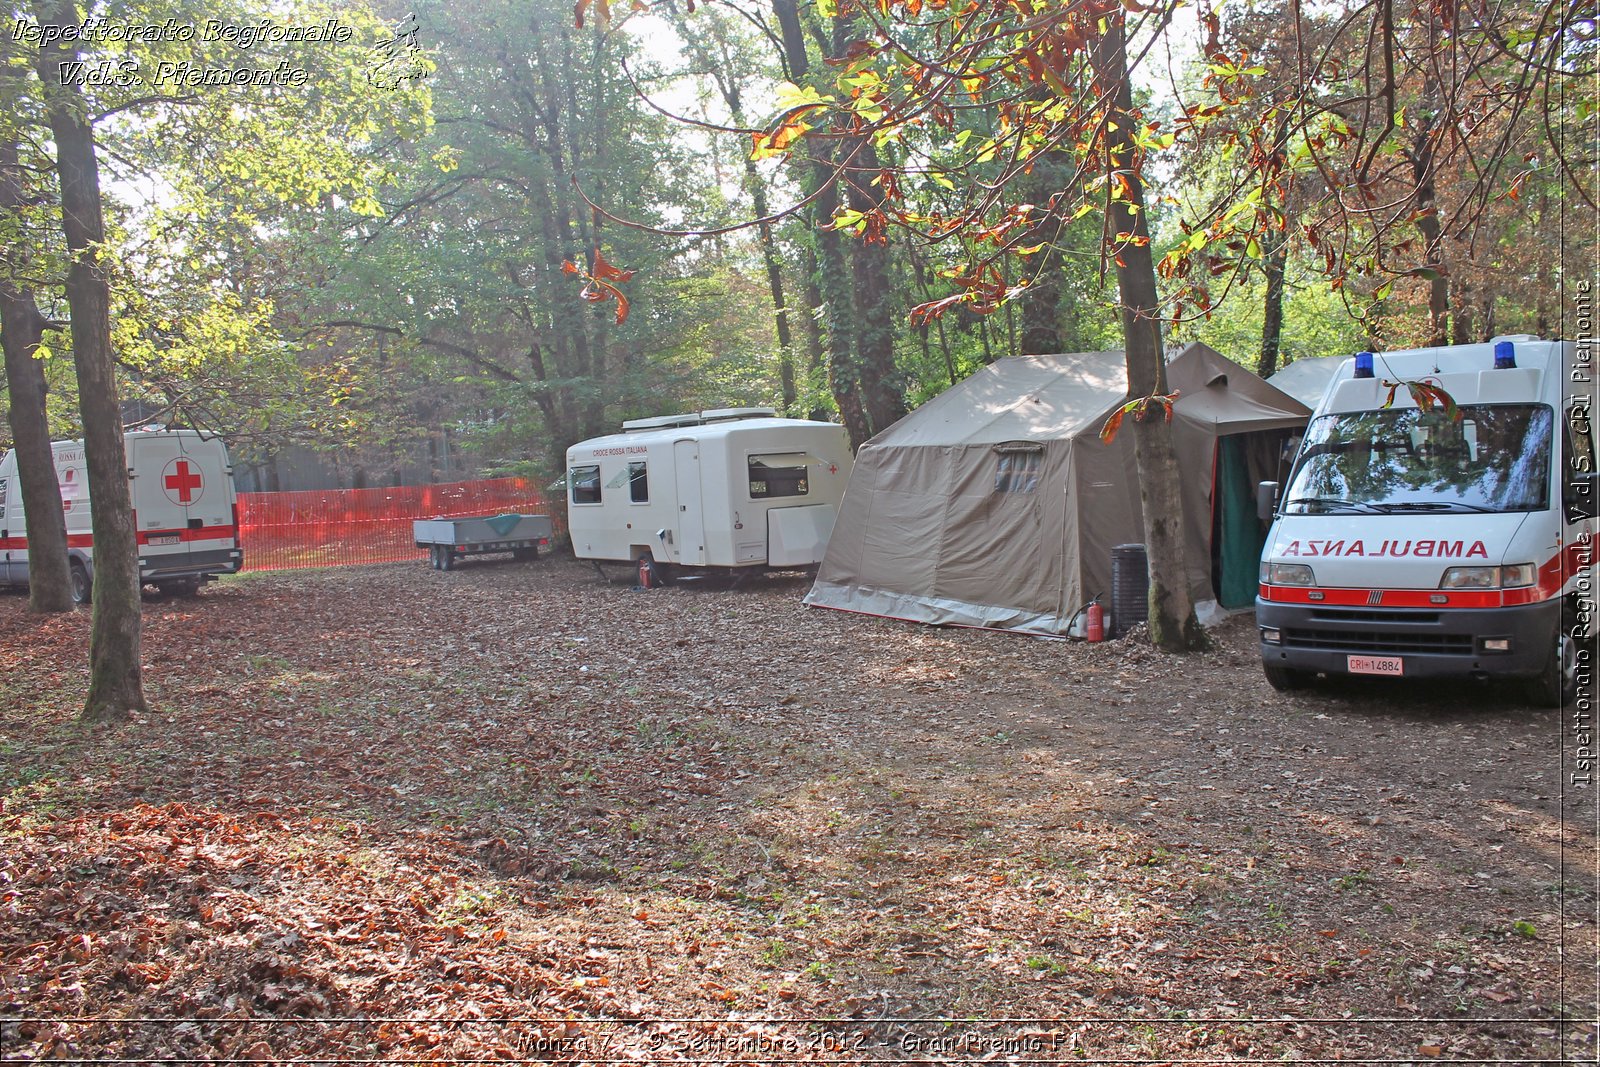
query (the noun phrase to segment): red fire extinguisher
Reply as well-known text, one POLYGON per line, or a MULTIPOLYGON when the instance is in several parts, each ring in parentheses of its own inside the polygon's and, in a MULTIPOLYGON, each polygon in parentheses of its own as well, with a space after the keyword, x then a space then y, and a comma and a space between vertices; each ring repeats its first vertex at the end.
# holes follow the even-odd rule
POLYGON ((1105 635, 1103 610, 1097 597, 1086 609, 1085 628, 1085 635, 1087 642, 1096 643, 1104 640, 1105 635))
POLYGON ((641 556, 638 561, 638 588, 647 590, 654 587, 654 575, 653 560, 648 556, 641 556))

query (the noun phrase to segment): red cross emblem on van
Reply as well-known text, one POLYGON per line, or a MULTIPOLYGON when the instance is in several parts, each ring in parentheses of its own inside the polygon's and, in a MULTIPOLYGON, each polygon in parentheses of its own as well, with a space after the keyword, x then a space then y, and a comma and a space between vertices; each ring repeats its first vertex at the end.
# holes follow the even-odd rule
POLYGON ((182 457, 169 461, 163 471, 162 486, 169 499, 178 504, 187 506, 199 500, 203 492, 203 481, 199 468, 182 457))

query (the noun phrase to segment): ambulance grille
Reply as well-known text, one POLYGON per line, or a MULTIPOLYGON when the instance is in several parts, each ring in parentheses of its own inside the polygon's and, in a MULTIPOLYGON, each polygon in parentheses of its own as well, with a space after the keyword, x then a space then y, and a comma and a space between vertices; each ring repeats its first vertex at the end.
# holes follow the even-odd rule
POLYGON ((1369 631, 1355 632, 1285 628, 1282 632, 1283 644, 1288 647, 1372 654, 1414 654, 1421 653, 1470 655, 1475 651, 1471 634, 1452 634, 1369 631))
POLYGON ((1351 622, 1368 623, 1397 623, 1435 625, 1441 620, 1438 612, 1396 610, 1322 609, 1313 608, 1310 614, 1314 620, 1347 623, 1351 622))

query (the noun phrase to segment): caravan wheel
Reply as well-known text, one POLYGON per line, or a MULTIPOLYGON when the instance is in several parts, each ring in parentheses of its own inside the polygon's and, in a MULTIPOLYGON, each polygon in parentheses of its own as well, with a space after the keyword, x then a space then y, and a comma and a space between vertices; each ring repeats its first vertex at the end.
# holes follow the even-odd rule
POLYGON ((70 561, 69 572, 69 579, 71 594, 74 603, 80 605, 90 603, 92 598, 92 581, 84 564, 80 560, 74 559, 70 561))

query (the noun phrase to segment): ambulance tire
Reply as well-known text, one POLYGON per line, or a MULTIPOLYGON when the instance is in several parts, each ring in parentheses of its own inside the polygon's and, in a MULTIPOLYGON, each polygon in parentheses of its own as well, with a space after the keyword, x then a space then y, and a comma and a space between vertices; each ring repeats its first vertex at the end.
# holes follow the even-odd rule
POLYGON ((1264 665, 1264 673, 1269 684, 1278 692, 1288 692, 1306 689, 1311 683, 1314 676, 1308 671, 1264 665))
POLYGON ((1527 680, 1524 685, 1524 694, 1530 703, 1543 708, 1561 708, 1575 702, 1578 690, 1577 649, 1568 620, 1563 619, 1563 624, 1544 667, 1539 674, 1527 680))
POLYGON ((92 599, 92 580, 84 563, 74 558, 69 565, 69 582, 72 599, 75 604, 89 604, 92 599))

